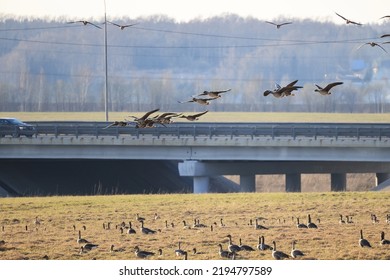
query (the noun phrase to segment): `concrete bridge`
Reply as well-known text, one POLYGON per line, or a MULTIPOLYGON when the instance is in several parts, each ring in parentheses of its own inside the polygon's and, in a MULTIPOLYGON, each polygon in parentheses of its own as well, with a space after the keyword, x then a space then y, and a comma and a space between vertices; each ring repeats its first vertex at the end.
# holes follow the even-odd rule
MULTIPOLYGON (((0 138, 0 165, 7 166, 7 162, 41 160, 80 160, 97 161, 101 160, 166 161, 178 162, 178 175, 193 179, 193 192, 198 193, 209 192, 210 177, 222 175, 240 175, 240 191, 254 192, 256 183, 255 174, 285 174, 286 182, 285 188, 287 192, 301 192, 301 173, 331 173, 331 191, 346 191, 346 173, 376 173, 378 186, 373 189, 380 189, 390 183, 390 124, 296 123, 177 123, 162 127, 139 129, 132 127, 114 127, 104 130, 108 123, 64 123, 36 122, 37 134, 31 138, 23 137, 18 138, 4 137, 0 138)), ((0 184, 9 191, 14 189, 7 181, 7 175, 0 171, 0 184)), ((152 169, 139 172, 154 173, 152 169)))

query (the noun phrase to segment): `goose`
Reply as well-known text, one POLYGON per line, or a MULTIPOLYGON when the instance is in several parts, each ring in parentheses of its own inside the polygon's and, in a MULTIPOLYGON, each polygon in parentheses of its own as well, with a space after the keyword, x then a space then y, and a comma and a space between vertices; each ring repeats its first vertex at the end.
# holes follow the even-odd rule
POLYGON ((135 229, 132 228, 132 224, 130 220, 129 222, 129 228, 127 232, 129 234, 136 234, 136 233, 135 229))
POLYGON ((352 216, 346 216, 346 223, 350 224, 355 222, 352 221, 352 216))
POLYGON ((159 111, 159 108, 152 110, 145 113, 143 116, 139 117, 133 116, 128 116, 134 119, 132 120, 134 121, 138 124, 136 126, 137 128, 152 127, 154 123, 155 122, 147 118, 151 115, 156 112, 159 111))
POLYGON ((381 235, 380 245, 388 245, 390 244, 390 240, 385 239, 385 234, 382 230, 381 235))
POLYGON ((194 97, 190 100, 184 101, 178 101, 178 103, 186 103, 193 102, 203 105, 209 105, 211 100, 218 99, 216 98, 198 98, 194 97))
POLYGON ((259 230, 264 229, 264 230, 268 230, 268 228, 259 224, 258 223, 258 219, 255 219, 255 229, 259 230))
POLYGON ((154 252, 144 251, 140 250, 139 246, 135 246, 134 248, 134 252, 136 256, 136 257, 141 258, 147 258, 154 255, 156 254, 154 252))
POLYGON ((211 91, 202 91, 204 92, 196 96, 205 96, 207 95, 214 99, 215 98, 219 98, 222 96, 219 94, 224 93, 231 91, 231 88, 225 90, 211 91))
POLYGON ((123 248, 114 249, 114 245, 111 245, 110 248, 110 252, 113 252, 111 253, 116 252, 123 252, 126 250, 123 248))
POLYGON ((353 24, 361 26, 363 24, 359 23, 358 23, 354 21, 350 20, 335 12, 335 14, 344 20, 346 24, 353 24))
POLYGON ((385 34, 380 37, 381 38, 390 37, 390 34, 385 34))
POLYGON ((229 235, 225 236, 229 238, 228 249, 229 252, 234 253, 239 252, 241 250, 240 246, 236 245, 232 243, 232 237, 229 233, 229 235))
POLYGON ((299 218, 297 216, 296 220, 297 218, 297 228, 307 228, 307 225, 303 224, 299 222, 299 218))
POLYGON ((264 236, 259 236, 259 242, 257 246, 257 249, 262 251, 267 250, 271 250, 274 249, 270 246, 266 244, 265 245, 264 236))
POLYGON ((360 230, 360 236, 359 243, 360 247, 372 247, 369 242, 368 240, 363 238, 363 232, 364 231, 360 230))
POLYGON ((312 222, 311 221, 311 217, 309 213, 307 216, 308 221, 307 224, 308 229, 309 228, 318 228, 316 224, 312 222))
POLYGON ((272 257, 277 260, 281 260, 286 258, 290 258, 288 257, 290 256, 281 251, 277 251, 276 247, 276 243, 274 240, 273 242, 272 257))
POLYGON ((144 234, 154 234, 157 232, 148 228, 144 227, 144 221, 141 221, 141 232, 144 234))
POLYGON ((80 244, 86 244, 90 243, 89 241, 83 238, 81 238, 81 232, 79 229, 77 243, 80 244))
POLYGON ((274 22, 266 21, 265 21, 266 23, 276 26, 277 29, 279 29, 283 26, 285 25, 292 24, 292 22, 275 23, 274 22))
POLYGON ((181 221, 183 222, 183 229, 189 229, 192 228, 188 225, 187 224, 185 220, 181 221))
POLYGON ((109 23, 120 28, 122 30, 126 29, 125 28, 133 26, 137 24, 137 23, 125 25, 122 25, 108 21, 107 22, 109 23))
POLYGON ((161 124, 161 125, 173 123, 172 118, 174 117, 178 117, 179 115, 179 114, 171 112, 168 112, 164 113, 155 117, 154 120, 157 123, 161 124))
POLYGON ((0 240, 0 246, 4 246, 5 245, 5 241, 4 240, 0 240))
POLYGON ((111 127, 117 126, 118 127, 124 127, 128 125, 128 122, 126 121, 114 121, 114 122, 103 128, 103 129, 107 129, 111 127))
POLYGON ((38 220, 38 216, 35 217, 34 225, 39 226, 41 223, 39 219, 38 220))
POLYGON ((97 244, 87 243, 82 246, 81 247, 80 254, 83 253, 90 251, 97 248, 98 246, 97 244))
POLYGON ((386 217, 386 223, 389 224, 390 224, 390 214, 387 214, 386 217))
POLYGON ((183 260, 188 260, 188 253, 185 251, 182 256, 183 256, 183 260))
POLYGON ((380 18, 381 19, 390 18, 390 15, 387 15, 380 18))
POLYGON ((194 223, 193 227, 200 228, 204 228, 209 227, 207 225, 203 224, 200 223, 199 218, 198 220, 194 219, 194 223))
POLYGON ((240 251, 255 251, 251 246, 242 244, 242 241, 240 237, 239 239, 239 243, 240 251))
POLYGON ((187 253, 187 252, 181 249, 181 242, 178 242, 178 249, 175 250, 175 255, 178 256, 185 256, 183 255, 187 253))
POLYGON ((269 96, 267 95, 272 94, 274 97, 279 98, 293 95, 292 92, 292 91, 297 90, 300 88, 302 88, 302 86, 295 86, 295 84, 299 81, 297 80, 294 81, 283 87, 277 84, 275 89, 271 91, 272 90, 267 90, 262 94, 265 96, 269 96))
POLYGON ((225 225, 223 221, 223 218, 221 218, 220 221, 220 227, 225 227, 225 225))
POLYGON ((219 248, 219 252, 218 252, 220 256, 220 257, 224 258, 228 258, 228 259, 232 258, 232 253, 226 250, 224 250, 222 249, 222 245, 220 244, 218 244, 219 248))
POLYGON ((357 48, 357 50, 366 45, 370 45, 372 47, 376 47, 376 46, 380 48, 385 52, 387 53, 387 52, 379 43, 373 42, 369 42, 365 43, 361 45, 357 48))
POLYGON ((136 214, 136 219, 138 222, 145 221, 145 218, 144 218, 140 216, 139 217, 139 213, 136 214))
POLYGON ((304 253, 301 251, 297 249, 295 249, 295 246, 296 242, 294 239, 292 242, 292 246, 291 255, 294 259, 295 258, 299 257, 304 256, 304 253))
POLYGON ((77 21, 67 22, 67 24, 79 23, 83 23, 84 26, 88 25, 88 24, 93 26, 99 29, 103 29, 102 28, 88 21, 84 20, 81 20, 77 21))
POLYGON ((189 121, 195 121, 199 119, 199 117, 207 113, 209 111, 207 110, 205 111, 197 114, 191 115, 180 115, 179 118, 184 118, 188 120, 189 121))
POLYGON ((343 219, 343 217, 340 213, 339 217, 340 216, 339 220, 339 224, 345 224, 346 223, 343 219))
POLYGON ((330 89, 331 91, 331 88, 335 87, 335 86, 343 84, 343 82, 335 82, 331 83, 327 85, 323 88, 320 86, 316 84, 314 85, 318 88, 313 91, 318 92, 322 95, 329 95, 331 94, 330 89))

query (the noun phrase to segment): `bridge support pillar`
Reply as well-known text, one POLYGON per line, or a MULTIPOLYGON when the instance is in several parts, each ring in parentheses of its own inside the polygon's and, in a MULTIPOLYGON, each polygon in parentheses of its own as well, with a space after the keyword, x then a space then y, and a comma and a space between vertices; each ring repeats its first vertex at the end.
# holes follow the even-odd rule
POLYGON ((285 176, 286 192, 301 192, 301 174, 299 173, 287 173, 285 176))
POLYGON ((390 173, 376 173, 376 186, 390 179, 390 173))
POLYGON ((205 176, 194 176, 193 179, 193 193, 199 194, 200 193, 208 193, 209 189, 209 177, 205 176))
POLYGON ((339 192, 342 191, 346 191, 346 173, 331 173, 331 191, 339 192))
POLYGON ((256 192, 256 176, 254 175, 241 175, 240 178, 240 191, 243 192, 256 192))

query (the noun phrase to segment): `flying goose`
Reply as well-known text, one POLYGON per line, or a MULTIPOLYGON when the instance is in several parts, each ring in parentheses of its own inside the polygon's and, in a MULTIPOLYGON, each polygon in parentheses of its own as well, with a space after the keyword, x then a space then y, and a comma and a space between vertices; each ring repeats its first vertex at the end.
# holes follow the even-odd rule
POLYGON ((125 25, 122 25, 108 21, 107 22, 118 27, 122 30, 123 30, 127 27, 130 27, 136 25, 137 23, 125 25))
POLYGON ((124 127, 128 125, 128 122, 126 121, 114 121, 114 122, 103 128, 104 129, 106 129, 114 126, 123 127, 124 127))
POLYGON ((80 244, 85 244, 90 243, 89 241, 83 238, 81 238, 81 232, 79 229, 77 243, 80 244))
POLYGON ((239 243, 240 251, 255 251, 252 247, 248 245, 242 244, 242 241, 240 237, 239 239, 239 243))
POLYGON ((203 105, 209 105, 211 100, 217 99, 216 97, 214 98, 198 98, 194 97, 190 100, 184 101, 178 101, 178 103, 186 103, 193 102, 203 105))
POLYGON ((385 34, 380 37, 381 38, 390 37, 390 34, 385 34))
POLYGON ((341 18, 347 23, 345 24, 353 24, 361 26, 363 24, 359 23, 358 23, 354 21, 348 19, 344 17, 337 13, 334 13, 337 15, 341 18))
POLYGON ((155 109, 145 113, 143 116, 139 117, 134 116, 130 116, 128 117, 132 117, 135 122, 137 123, 136 127, 139 128, 149 127, 153 126, 154 123, 155 122, 147 118, 150 116, 150 115, 158 111, 159 111, 159 109, 155 109))
POLYGON ((277 251, 276 247, 276 243, 274 240, 273 242, 272 257, 277 260, 281 260, 286 258, 290 258, 288 257, 290 256, 281 251, 277 251))
POLYGON ((390 15, 386 15, 380 18, 381 19, 390 18, 390 15))
POLYGON ((304 256, 304 253, 301 251, 297 249, 295 249, 295 247, 296 241, 294 240, 292 241, 292 245, 291 256, 294 258, 298 258, 296 257, 304 256))
POLYGON ((275 26, 276 26, 277 29, 279 29, 284 25, 292 24, 292 22, 275 23, 274 22, 266 21, 265 21, 266 23, 271 24, 275 26))
POLYGON ((387 53, 387 52, 379 43, 373 42, 368 42, 366 43, 365 43, 361 45, 357 48, 357 50, 366 45, 371 45, 369 46, 374 47, 376 46, 380 48, 387 53))
POLYGON ((134 249, 135 255, 139 258, 147 258, 154 255, 156 254, 154 252, 144 251, 140 250, 139 246, 135 246, 134 249))
POLYGON ((84 20, 81 20, 77 21, 67 22, 67 24, 79 23, 83 23, 84 26, 88 25, 88 24, 100 29, 102 29, 102 28, 88 21, 84 20))
POLYGON ((140 229, 141 227, 141 232, 144 234, 154 234, 157 232, 148 228, 144 227, 144 222, 142 219, 141 223, 141 225, 140 229))
POLYGON ((327 85, 323 88, 320 86, 316 84, 317 89, 313 90, 316 92, 318 92, 322 95, 329 95, 331 94, 330 90, 335 86, 343 84, 343 82, 334 82, 332 83, 331 83, 327 85))
POLYGON ((191 115, 180 115, 179 118, 184 118, 190 121, 195 121, 199 119, 199 117, 207 113, 209 111, 207 110, 205 111, 197 114, 191 115))
POLYGON ((203 93, 196 95, 199 96, 205 96, 207 95, 214 99, 216 98, 220 98, 222 96, 219 94, 224 93, 231 91, 231 88, 225 90, 209 91, 203 91, 203 93))
POLYGON ((360 230, 360 236, 359 243, 360 247, 372 247, 369 242, 368 240, 363 238, 363 232, 364 231, 360 230))
POLYGON ((302 86, 295 86, 295 84, 299 81, 297 80, 294 81, 283 87, 279 86, 281 85, 276 84, 276 88, 273 90, 268 90, 264 91, 263 95, 266 96, 270 95, 271 93, 274 97, 279 98, 287 96, 293 96, 292 91, 297 90, 300 88, 302 88, 302 86))
POLYGON ((229 238, 228 249, 229 252, 234 253, 239 252, 241 250, 240 246, 236 245, 232 243, 232 237, 229 233, 229 235, 225 236, 229 238))
POLYGON ((318 228, 316 224, 312 222, 311 221, 311 217, 309 213, 307 216, 308 223, 307 221, 307 227, 310 228, 318 228))
POLYGON ((272 250, 273 248, 269 245, 265 244, 264 237, 265 236, 259 236, 259 242, 257 246, 257 249, 262 251, 267 250, 272 250))
POLYGON ((385 239, 385 234, 382 230, 381 235, 380 245, 388 245, 390 244, 390 240, 385 239))

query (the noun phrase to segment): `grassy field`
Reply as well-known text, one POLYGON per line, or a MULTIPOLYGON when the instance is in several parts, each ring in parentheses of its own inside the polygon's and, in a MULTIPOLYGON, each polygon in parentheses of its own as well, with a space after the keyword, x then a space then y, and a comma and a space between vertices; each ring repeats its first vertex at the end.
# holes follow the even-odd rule
MULTIPOLYGON (((373 114, 331 113, 293 113, 275 112, 271 113, 255 112, 210 112, 201 117, 200 121, 209 122, 340 122, 389 123, 390 121, 390 114, 373 114)), ((15 117, 25 121, 105 121, 105 116, 104 112, 0 112, 0 117, 15 117)), ((109 121, 124 120, 127 116, 132 115, 141 116, 143 112, 113 112, 109 114, 109 121)), ((189 112, 188 114, 193 114, 193 112, 189 112)), ((184 121, 184 119, 180 119, 180 121, 184 121)))
POLYGON ((256 248, 255 252, 240 252, 236 259, 272 259, 271 251, 260 251, 256 249, 259 235, 264 235, 267 245, 276 240, 277 249, 290 254, 292 239, 297 241, 296 247, 305 253, 304 259, 362 259, 390 260, 390 245, 379 245, 381 230, 390 236, 390 225, 385 222, 386 214, 390 213, 390 192, 353 192, 333 193, 261 193, 211 194, 129 195, 107 196, 89 196, 4 198, 0 199, 1 226, 0 239, 5 241, 5 245, 0 245, 0 259, 6 260, 29 259, 42 259, 45 255, 50 259, 70 260, 85 259, 135 259, 134 246, 157 253, 157 249, 162 249, 163 255, 154 255, 150 259, 182 259, 174 254, 180 240, 184 250, 188 251, 188 258, 203 260, 221 259, 218 253, 218 243, 227 249, 227 235, 232 234, 233 243, 238 244, 241 237, 243 243, 256 248), (80 254, 80 246, 76 241, 80 229, 84 238, 100 247, 87 253, 80 254), (313 222, 317 224, 318 229, 297 229, 295 217, 299 217, 301 222, 306 223, 307 214, 311 214, 313 222), (136 213, 145 218, 145 227, 158 231, 154 234, 148 235, 140 234, 139 223, 135 219, 136 213), (370 241, 372 248, 359 248, 358 243, 360 229, 363 229, 364 237, 370 241), (127 225, 130 220, 137 234, 121 233, 119 225, 123 222, 127 225), (187 229, 183 228, 183 221, 192 226, 195 218, 208 227, 187 229), (339 224, 339 214, 352 215, 352 224, 339 224), (262 217, 260 224, 270 228, 267 230, 258 230, 254 228, 254 222, 256 217, 262 217), (373 212, 379 219, 378 223, 372 224, 370 216, 373 212), (115 245, 114 249, 123 248, 122 252, 110 252, 110 245, 115 245), (40 225, 34 225, 36 215, 40 221, 40 225), (156 212, 160 219, 153 219, 156 212), (195 255, 192 251, 193 247, 198 251, 195 255))

